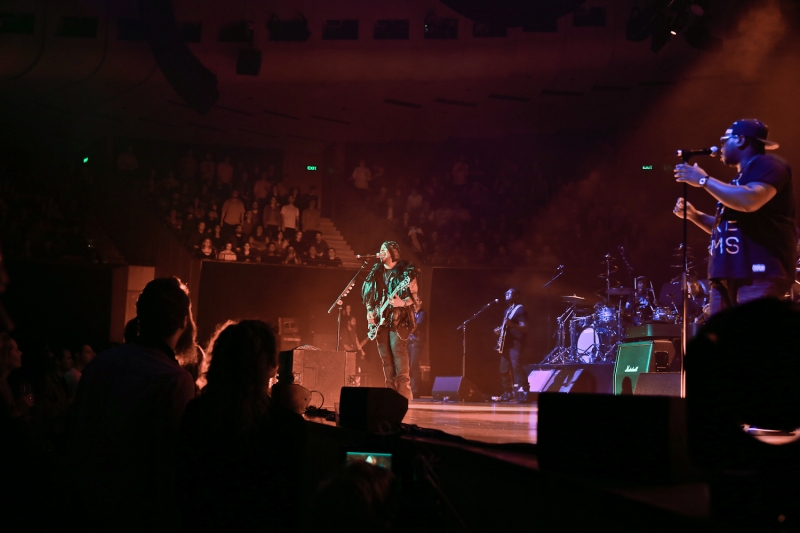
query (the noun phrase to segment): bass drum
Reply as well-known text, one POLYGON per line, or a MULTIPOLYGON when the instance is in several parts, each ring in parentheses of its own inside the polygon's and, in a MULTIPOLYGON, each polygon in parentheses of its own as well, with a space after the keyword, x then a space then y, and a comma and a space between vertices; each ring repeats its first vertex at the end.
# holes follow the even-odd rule
POLYGON ((579 333, 577 340, 577 355, 581 362, 588 363, 595 363, 604 360, 608 357, 609 352, 613 350, 616 343, 617 332, 613 329, 599 326, 600 327, 588 327, 579 333))

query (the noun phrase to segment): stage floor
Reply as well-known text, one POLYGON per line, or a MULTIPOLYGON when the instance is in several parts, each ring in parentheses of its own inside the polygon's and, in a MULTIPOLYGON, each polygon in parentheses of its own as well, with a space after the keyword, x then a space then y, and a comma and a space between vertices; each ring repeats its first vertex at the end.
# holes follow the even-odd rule
POLYGON ((537 439, 538 408, 536 403, 524 404, 483 402, 479 403, 459 402, 443 402, 423 398, 412 400, 409 404, 409 409, 403 421, 407 424, 412 424, 425 428, 435 429, 471 440, 494 444, 521 443, 535 444, 537 439))

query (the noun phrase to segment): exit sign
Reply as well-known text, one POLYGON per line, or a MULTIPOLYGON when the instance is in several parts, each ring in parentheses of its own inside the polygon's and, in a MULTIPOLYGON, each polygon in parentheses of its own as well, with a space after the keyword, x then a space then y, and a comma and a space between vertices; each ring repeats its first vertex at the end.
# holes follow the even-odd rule
POLYGON ((308 170, 306 171, 315 171, 317 170, 317 166, 313 165, 307 165, 306 169, 308 170))
POLYGON ((642 169, 645 170, 651 170, 653 169, 653 165, 642 165, 642 169))

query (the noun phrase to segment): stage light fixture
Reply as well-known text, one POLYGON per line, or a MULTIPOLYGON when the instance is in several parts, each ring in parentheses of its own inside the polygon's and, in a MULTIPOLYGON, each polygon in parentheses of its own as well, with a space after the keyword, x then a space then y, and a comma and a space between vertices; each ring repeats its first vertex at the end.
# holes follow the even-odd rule
POLYGON ((708 1, 706 0, 704 1, 696 1, 691 4, 689 8, 692 13, 693 14, 699 17, 701 17, 705 15, 707 5, 708 1))
POLYGON ((677 36, 684 28, 689 20, 690 15, 688 11, 684 10, 677 14, 673 20, 671 25, 670 32, 671 36, 677 36))
POLYGON ((268 21, 267 26, 269 33, 269 41, 278 41, 301 42, 306 41, 310 37, 311 33, 308 29, 308 20, 301 14, 296 19, 285 21, 281 21, 277 15, 273 14, 268 21))
POLYGON ((667 12, 662 12, 658 17, 654 23, 650 49, 654 53, 656 53, 662 49, 665 45, 669 43, 672 37, 671 29, 672 25, 672 18, 667 12))

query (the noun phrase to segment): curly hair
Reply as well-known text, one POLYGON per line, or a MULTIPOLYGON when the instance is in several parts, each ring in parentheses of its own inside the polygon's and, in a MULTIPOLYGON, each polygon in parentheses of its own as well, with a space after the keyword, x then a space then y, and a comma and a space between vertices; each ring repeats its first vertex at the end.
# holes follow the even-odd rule
POLYGON ((220 422, 229 421, 239 430, 251 429, 267 411, 270 405, 270 399, 267 392, 269 381, 277 368, 276 343, 273 328, 268 324, 259 320, 243 320, 236 323, 231 323, 220 331, 210 348, 208 355, 210 360, 206 377, 207 383, 201 395, 214 405, 213 411, 220 417, 220 422))

